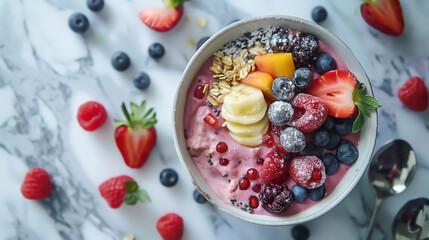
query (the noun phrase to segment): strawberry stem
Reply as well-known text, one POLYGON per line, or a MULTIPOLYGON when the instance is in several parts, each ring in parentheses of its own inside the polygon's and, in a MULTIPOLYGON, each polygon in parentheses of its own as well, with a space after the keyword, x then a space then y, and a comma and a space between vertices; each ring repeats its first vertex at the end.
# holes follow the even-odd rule
POLYGON ((188 0, 163 0, 164 5, 167 7, 179 7, 185 3, 183 2, 190 1, 188 0))
POLYGON ((153 108, 150 108, 146 113, 146 100, 141 102, 140 106, 132 102, 130 103, 131 113, 129 113, 127 107, 126 109, 125 103, 122 103, 122 111, 125 116, 126 120, 115 120, 115 127, 122 126, 127 126, 131 129, 135 129, 142 130, 147 129, 153 127, 157 123, 156 114, 153 108))
POLYGON ((124 203, 128 205, 134 205, 139 201, 143 203, 150 203, 151 201, 149 194, 143 189, 139 189, 137 182, 133 181, 128 181, 123 183, 127 192, 124 197, 124 203))

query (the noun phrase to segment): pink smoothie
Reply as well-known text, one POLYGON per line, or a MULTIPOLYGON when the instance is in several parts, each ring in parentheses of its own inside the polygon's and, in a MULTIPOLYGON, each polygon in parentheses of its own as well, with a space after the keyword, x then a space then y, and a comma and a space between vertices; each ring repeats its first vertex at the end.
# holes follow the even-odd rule
MULTIPOLYGON (((212 58, 209 58, 205 63, 195 78, 188 91, 184 117, 184 124, 186 140, 190 155, 205 180, 214 192, 218 198, 226 204, 232 205, 231 199, 235 199, 243 204, 248 204, 250 195, 258 197, 259 193, 255 193, 250 186, 247 190, 240 190, 238 187, 238 180, 247 175, 248 168, 256 168, 260 173, 261 165, 256 164, 256 159, 260 157, 264 158, 270 151, 276 151, 276 147, 269 148, 264 145, 252 148, 243 146, 232 140, 226 127, 220 127, 224 121, 220 113, 217 118, 220 122, 219 127, 214 128, 205 123, 203 119, 210 113, 215 117, 222 106, 209 107, 206 98, 198 99, 194 97, 194 92, 197 86, 208 84, 215 80, 212 76, 212 72, 209 69, 212 63, 212 58), (224 153, 218 153, 215 146, 220 142, 225 142, 228 147, 228 151, 224 153), (229 164, 226 167, 219 164, 219 158, 225 158, 229 160, 229 164)), ((286 212, 281 214, 277 214, 271 213, 263 209, 260 204, 258 208, 254 209, 253 214, 273 216, 286 216, 295 214, 303 211, 313 206, 319 202, 307 199, 302 203, 293 202, 286 212)), ((327 176, 325 183, 325 196, 330 194, 340 182, 350 167, 341 163, 338 172, 333 175, 327 176)), ((319 40, 319 48, 321 52, 325 52, 333 56, 336 61, 338 69, 348 70, 346 66, 336 53, 327 45, 319 40)), ((359 139, 359 133, 342 137, 351 141, 357 146, 359 139)), ((295 184, 289 177, 285 184, 291 189, 295 184)), ((251 180, 251 186, 257 184, 264 185, 259 178, 255 180, 251 180)), ((271 133, 277 142, 279 137, 274 133, 271 133)), ((315 79, 320 76, 313 70, 315 79)), ((240 204, 238 208, 243 207, 240 204)))

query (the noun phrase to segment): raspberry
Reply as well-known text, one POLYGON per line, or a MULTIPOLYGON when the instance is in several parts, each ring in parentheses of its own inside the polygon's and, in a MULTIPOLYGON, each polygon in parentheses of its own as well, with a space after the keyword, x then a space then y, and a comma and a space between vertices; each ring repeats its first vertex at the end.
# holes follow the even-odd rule
POLYGON ((276 213, 280 213, 285 212, 290 205, 291 205, 293 196, 291 191, 286 185, 274 184, 268 184, 263 187, 262 191, 259 196, 259 200, 260 200, 264 209, 269 212, 276 213))
POLYGON ((21 192, 24 197, 28 199, 35 200, 40 200, 44 199, 48 197, 52 191, 52 183, 49 174, 43 169, 38 167, 32 169, 26 173, 24 180, 21 186, 21 192))
POLYGON ((267 155, 265 161, 261 168, 260 175, 261 178, 264 183, 280 183, 286 180, 286 179, 288 175, 288 163, 277 153, 272 152, 268 154, 267 155))
POLYGON ((102 126, 105 122, 107 118, 107 114, 105 108, 99 103, 94 101, 90 101, 81 105, 78 110, 77 115, 77 119, 82 128, 88 131, 93 131, 97 129, 102 126))
POLYGON ((290 166, 289 173, 292 179, 300 186, 305 188, 310 189, 316 188, 324 184, 326 178, 325 167, 323 163, 320 159, 315 156, 303 156, 301 157, 296 157, 292 159, 290 166))
POLYGON ((130 177, 126 175, 121 175, 123 176, 114 177, 107 180, 100 184, 99 189, 101 196, 107 201, 108 205, 112 208, 119 208, 122 204, 124 201, 124 197, 127 192, 126 188, 124 183, 128 181, 135 181, 130 177))
POLYGON ((429 103, 428 98, 428 90, 424 82, 421 78, 417 77, 412 77, 406 82, 404 84, 398 91, 398 97, 403 103, 407 107, 414 111, 419 112, 425 111, 428 107, 429 103))
POLYGON ((163 240, 178 240, 182 239, 184 226, 182 217, 174 213, 168 213, 159 219, 156 224, 156 227, 163 240))
POLYGON ((291 124, 293 126, 305 133, 311 132, 320 127, 326 119, 328 115, 328 109, 325 104, 319 97, 313 96, 309 94, 305 94, 301 93, 296 96, 292 101, 292 105, 297 108, 300 108, 305 110, 304 114, 301 116, 298 115, 292 119, 291 124))

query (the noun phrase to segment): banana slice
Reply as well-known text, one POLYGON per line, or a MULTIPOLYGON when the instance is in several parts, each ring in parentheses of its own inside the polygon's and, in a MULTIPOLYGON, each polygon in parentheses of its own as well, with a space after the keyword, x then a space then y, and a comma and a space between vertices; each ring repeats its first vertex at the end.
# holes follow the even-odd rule
MULTIPOLYGON (((260 146, 258 145, 262 144, 262 138, 263 134, 261 135, 254 136, 250 136, 242 137, 238 136, 231 132, 229 132, 230 135, 233 140, 238 143, 244 146, 253 147, 260 146)), ((268 126, 267 129, 268 131, 268 126)))
POLYGON ((254 136, 262 135, 266 133, 268 129, 268 117, 266 114, 260 121, 254 124, 246 125, 236 123, 228 122, 227 120, 226 125, 227 127, 230 132, 239 137, 254 136))
POLYGON ((266 112, 266 107, 265 109, 261 109, 258 113, 250 115, 238 115, 232 114, 224 109, 223 107, 221 113, 223 118, 228 122, 246 125, 249 125, 254 124, 258 122, 264 117, 266 112))

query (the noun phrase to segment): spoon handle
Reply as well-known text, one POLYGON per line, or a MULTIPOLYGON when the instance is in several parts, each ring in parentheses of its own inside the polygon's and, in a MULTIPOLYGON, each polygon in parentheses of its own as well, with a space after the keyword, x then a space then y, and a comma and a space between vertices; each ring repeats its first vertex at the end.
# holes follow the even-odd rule
POLYGON ((378 214, 379 209, 383 201, 383 199, 378 197, 376 199, 374 210, 370 221, 369 228, 367 233, 366 240, 371 240, 372 235, 374 230, 374 226, 376 221, 375 221, 378 214))

